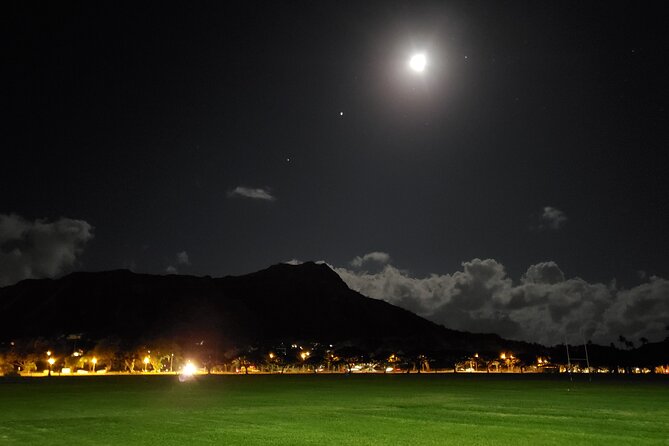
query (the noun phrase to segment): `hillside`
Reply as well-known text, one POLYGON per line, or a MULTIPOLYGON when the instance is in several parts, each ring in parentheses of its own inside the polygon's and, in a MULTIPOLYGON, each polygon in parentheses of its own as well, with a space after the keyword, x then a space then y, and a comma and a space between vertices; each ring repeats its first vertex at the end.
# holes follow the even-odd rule
POLYGON ((495 335, 472 334, 446 329, 405 310, 380 300, 368 298, 348 288, 335 272, 325 265, 310 262, 300 265, 277 264, 259 272, 241 276, 217 278, 174 275, 167 276, 138 274, 125 270, 90 273, 74 273, 59 279, 26 280, 12 286, 0 288, 0 339, 42 336, 53 337, 81 332, 92 339, 113 335, 129 340, 162 337, 192 340, 205 339, 214 344, 268 343, 283 341, 304 340, 333 343, 349 342, 370 347, 389 346, 404 348, 422 347, 430 350, 491 351, 512 345, 517 348, 527 344, 505 341, 495 335))

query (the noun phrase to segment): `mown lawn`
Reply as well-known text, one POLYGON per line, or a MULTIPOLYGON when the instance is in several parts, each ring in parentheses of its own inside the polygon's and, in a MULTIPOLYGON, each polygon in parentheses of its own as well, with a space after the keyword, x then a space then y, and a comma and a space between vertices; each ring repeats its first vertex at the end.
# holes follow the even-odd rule
POLYGON ((174 376, 119 376, 0 379, 0 445, 211 445, 241 444, 431 445, 669 445, 669 380, 657 378, 647 379, 596 377, 591 383, 581 378, 572 384, 566 376, 551 377, 524 375, 322 375, 202 376, 189 383, 180 383, 174 376))

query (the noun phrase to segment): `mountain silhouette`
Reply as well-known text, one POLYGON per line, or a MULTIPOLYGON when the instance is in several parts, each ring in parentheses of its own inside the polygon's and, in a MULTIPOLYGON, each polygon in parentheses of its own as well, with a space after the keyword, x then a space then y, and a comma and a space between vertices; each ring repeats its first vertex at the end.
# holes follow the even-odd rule
POLYGON ((366 297, 350 289, 328 265, 308 262, 299 265, 279 264, 251 274, 218 278, 177 275, 159 275, 139 274, 124 270, 73 273, 58 279, 27 280, 0 289, 0 339, 63 336, 82 333, 91 340, 114 335, 128 340, 167 337, 192 340, 205 339, 214 344, 267 344, 297 340, 330 343, 350 343, 369 347, 389 346, 408 349, 420 347, 431 350, 492 351, 510 345, 520 346, 529 344, 507 341, 494 334, 474 334, 447 329, 387 302, 366 297))

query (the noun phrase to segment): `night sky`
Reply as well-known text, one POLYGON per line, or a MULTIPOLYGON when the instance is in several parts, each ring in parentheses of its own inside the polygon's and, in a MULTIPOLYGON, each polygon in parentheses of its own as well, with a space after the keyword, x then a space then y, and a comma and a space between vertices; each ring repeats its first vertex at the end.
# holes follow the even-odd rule
POLYGON ((248 273, 285 260, 322 260, 332 265, 353 288, 403 306, 453 328, 497 332, 510 337, 553 341, 542 327, 552 322, 556 334, 577 320, 596 341, 614 340, 619 333, 663 340, 669 315, 669 190, 667 176, 669 137, 669 35, 660 3, 576 2, 248 2, 199 5, 53 3, 40 5, 18 2, 3 13, 9 37, 3 40, 3 147, 0 168, 0 286, 29 277, 59 276, 70 271, 127 268, 140 272, 221 276, 248 273), (408 60, 414 53, 425 53, 428 63, 422 74, 410 70, 408 60), (514 312, 531 306, 533 311, 524 316, 514 312))

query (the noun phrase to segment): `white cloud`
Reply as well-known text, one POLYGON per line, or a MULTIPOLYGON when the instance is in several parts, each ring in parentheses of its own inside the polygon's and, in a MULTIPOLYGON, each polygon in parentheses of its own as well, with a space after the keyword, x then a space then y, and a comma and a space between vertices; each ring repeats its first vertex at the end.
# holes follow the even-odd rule
POLYGON ((552 345, 566 341, 575 343, 590 339, 595 342, 607 344, 617 339, 620 333, 633 341, 645 337, 651 340, 661 340, 667 336, 666 323, 669 318, 669 281, 654 276, 649 282, 630 289, 620 289, 614 284, 591 283, 579 278, 566 278, 557 264, 551 261, 531 265, 516 285, 507 275, 503 265, 492 259, 474 259, 462 264, 462 270, 447 274, 418 278, 389 264, 377 273, 350 270, 345 268, 333 268, 351 288, 367 296, 388 301, 450 328, 475 332, 495 332, 505 337, 552 345))
POLYGON ((29 221, 15 214, 0 214, 0 286, 9 285, 28 278, 36 278, 53 277, 76 265, 77 260, 83 251, 85 245, 93 236, 93 228, 87 221, 62 218, 52 222, 45 219, 38 219, 34 221, 29 221))
POLYGON ((239 197, 272 201, 276 199, 270 192, 269 188, 250 188, 241 186, 237 186, 236 188, 228 192, 228 197, 232 198, 239 197))
POLYGON ((177 264, 182 265, 188 265, 190 264, 189 257, 188 253, 185 251, 183 251, 176 254, 176 256, 177 264))
POLYGON ((169 274, 177 274, 178 272, 177 268, 171 265, 169 265, 165 270, 166 273, 169 274))
POLYGON ((543 221, 542 227, 554 230, 558 230, 565 224, 568 219, 564 212, 554 207, 547 206, 543 208, 543 212, 541 217, 543 221))
POLYGON ((564 274, 555 262, 549 261, 536 264, 530 266, 525 274, 521 278, 521 283, 542 283, 553 284, 565 281, 564 274))
POLYGON ((364 264, 370 262, 374 262, 382 265, 387 264, 390 260, 390 255, 384 252, 378 252, 376 251, 368 253, 361 257, 357 255, 350 263, 353 267, 360 268, 364 264))
POLYGON ((286 261, 282 262, 282 263, 292 265, 300 265, 305 262, 303 262, 297 259, 293 259, 286 261))

